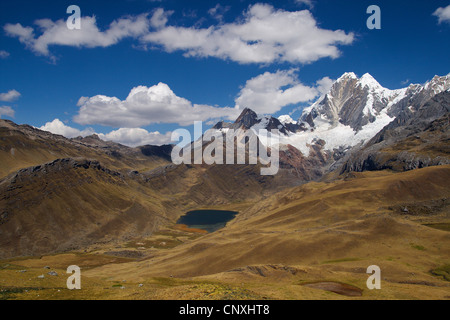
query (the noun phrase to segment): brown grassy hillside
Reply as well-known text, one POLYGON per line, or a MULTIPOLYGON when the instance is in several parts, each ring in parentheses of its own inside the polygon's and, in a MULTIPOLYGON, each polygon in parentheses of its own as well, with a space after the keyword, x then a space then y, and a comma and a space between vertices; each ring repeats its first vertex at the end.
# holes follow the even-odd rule
POLYGON ((131 148, 115 143, 102 141, 98 139, 87 138, 81 139, 68 139, 62 136, 43 131, 27 125, 18 125, 10 121, 0 119, 0 178, 3 177, 20 169, 46 163, 57 159, 83 157, 100 161, 105 165, 116 170, 136 170, 143 171, 153 169, 159 166, 171 163, 167 159, 153 155, 154 154, 145 155, 146 149, 131 148))
POLYGON ((88 276, 97 278, 123 279, 141 281, 154 277, 201 277, 232 282, 255 277, 263 281, 275 281, 280 274, 272 266, 282 266, 281 270, 295 270, 296 280, 313 281, 331 279, 348 282, 354 277, 363 284, 362 279, 367 279, 364 269, 373 264, 381 266, 386 282, 400 284, 426 283, 431 291, 434 285, 438 291, 449 284, 431 275, 430 270, 450 263, 450 233, 427 225, 432 224, 450 224, 450 213, 447 200, 450 195, 450 166, 439 166, 395 174, 388 172, 371 172, 355 174, 335 183, 310 183, 272 196, 243 212, 225 228, 217 232, 203 236, 196 240, 159 253, 148 260, 117 265, 106 265, 89 271, 88 276), (310 270, 303 277, 299 270, 310 270))

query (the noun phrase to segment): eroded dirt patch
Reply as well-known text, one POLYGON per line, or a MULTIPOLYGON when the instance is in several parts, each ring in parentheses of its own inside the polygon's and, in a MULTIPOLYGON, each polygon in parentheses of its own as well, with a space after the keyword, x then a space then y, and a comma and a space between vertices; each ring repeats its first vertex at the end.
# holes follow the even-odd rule
POLYGON ((362 296, 362 292, 363 290, 357 287, 343 283, 326 281, 327 282, 320 282, 310 283, 304 284, 304 286, 328 291, 347 296, 362 296))

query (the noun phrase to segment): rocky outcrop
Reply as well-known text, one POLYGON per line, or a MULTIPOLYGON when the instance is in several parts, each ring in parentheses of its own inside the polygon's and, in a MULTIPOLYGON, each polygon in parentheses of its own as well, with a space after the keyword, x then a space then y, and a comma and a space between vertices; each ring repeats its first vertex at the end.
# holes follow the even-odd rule
POLYGON ((435 96, 413 113, 400 116, 384 128, 362 148, 353 150, 342 167, 341 172, 391 169, 397 171, 403 171, 437 165, 450 164, 450 92, 446 91, 435 96))
POLYGON ((164 159, 168 161, 171 161, 171 153, 174 146, 175 145, 163 145, 159 146, 151 145, 147 145, 139 147, 138 147, 145 156, 151 156, 158 157, 164 159))
POLYGON ((258 115, 252 110, 248 108, 245 108, 240 115, 236 120, 232 126, 229 127, 232 129, 236 129, 234 130, 241 129, 245 129, 245 130, 249 129, 261 121, 258 119, 258 115))

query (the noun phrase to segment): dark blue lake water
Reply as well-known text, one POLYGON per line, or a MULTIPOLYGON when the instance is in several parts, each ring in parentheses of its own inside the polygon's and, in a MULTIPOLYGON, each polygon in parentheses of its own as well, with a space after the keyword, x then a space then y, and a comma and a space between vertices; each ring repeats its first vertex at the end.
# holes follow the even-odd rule
POLYGON ((224 227, 226 223, 235 217, 239 213, 234 211, 216 210, 194 210, 188 212, 177 221, 177 224, 182 224, 186 225, 190 228, 202 229, 209 232, 213 232, 224 227))

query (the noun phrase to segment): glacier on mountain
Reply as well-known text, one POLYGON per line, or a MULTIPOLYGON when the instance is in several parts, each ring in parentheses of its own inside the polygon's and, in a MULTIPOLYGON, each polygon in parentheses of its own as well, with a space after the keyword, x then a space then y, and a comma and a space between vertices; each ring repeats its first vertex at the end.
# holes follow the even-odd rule
MULTIPOLYGON (((424 85, 412 84, 406 88, 392 90, 382 87, 368 72, 359 79, 354 72, 347 72, 335 81, 328 93, 321 97, 309 107, 304 109, 297 123, 288 115, 283 115, 277 118, 284 127, 289 124, 296 125, 304 129, 293 132, 289 130, 278 135, 280 145, 291 145, 301 151, 305 156, 309 155, 311 146, 319 141, 325 150, 332 151, 336 149, 344 149, 365 143, 373 137, 398 116, 415 112, 429 99, 439 93, 450 89, 450 75, 440 77, 436 76, 424 85)), ((260 122, 250 129, 254 130, 264 129, 271 117, 266 116, 261 118, 260 122)))

